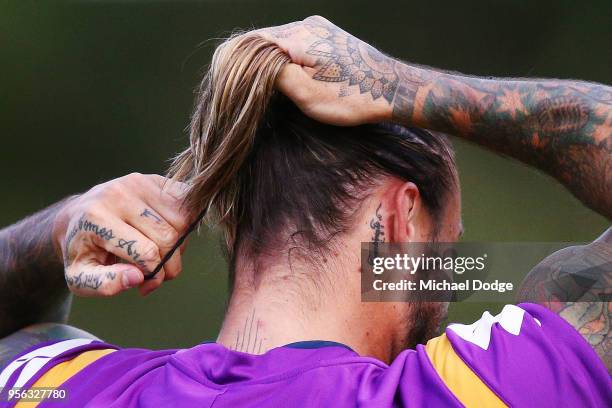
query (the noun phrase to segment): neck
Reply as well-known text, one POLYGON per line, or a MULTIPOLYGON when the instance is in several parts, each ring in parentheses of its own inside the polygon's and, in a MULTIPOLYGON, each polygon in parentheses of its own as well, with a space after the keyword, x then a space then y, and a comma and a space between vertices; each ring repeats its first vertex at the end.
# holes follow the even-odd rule
POLYGON ((236 271, 236 282, 222 328, 216 341, 231 349, 254 354, 262 354, 273 348, 300 341, 315 340, 333 341, 347 345, 362 356, 370 356, 389 362, 394 352, 393 323, 389 318, 380 319, 388 305, 380 303, 361 303, 359 271, 358 267, 321 271, 309 271, 307 266, 300 268, 293 264, 291 269, 273 268, 258 271, 258 276, 266 276, 265 282, 257 282, 253 273, 245 273, 245 269, 236 271), (304 275, 309 272, 317 281, 304 275))

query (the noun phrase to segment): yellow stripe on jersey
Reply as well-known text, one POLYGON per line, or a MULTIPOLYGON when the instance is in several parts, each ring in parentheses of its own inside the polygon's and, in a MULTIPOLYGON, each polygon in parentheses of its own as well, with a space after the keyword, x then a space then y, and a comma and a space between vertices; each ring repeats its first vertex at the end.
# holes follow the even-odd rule
MULTIPOLYGON (((115 349, 98 349, 84 352, 72 359, 56 365, 49 370, 36 381, 30 388, 56 388, 75 375, 87 366, 97 360, 115 351, 115 349)), ((37 406, 40 402, 18 402, 14 408, 32 408, 37 406)))
POLYGON ((432 339, 425 345, 426 352, 434 368, 445 384, 461 403, 467 407, 507 407, 500 398, 471 370, 455 352, 448 338, 444 334, 440 336, 432 339))

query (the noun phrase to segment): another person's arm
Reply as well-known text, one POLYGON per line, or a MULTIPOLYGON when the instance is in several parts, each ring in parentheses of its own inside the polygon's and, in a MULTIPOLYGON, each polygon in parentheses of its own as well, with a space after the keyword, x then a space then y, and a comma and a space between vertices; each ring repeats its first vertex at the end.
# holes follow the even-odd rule
POLYGON ((518 293, 518 301, 541 304, 561 316, 581 334, 595 350, 607 366, 609 372, 612 372, 612 337, 611 333, 612 317, 612 249, 612 228, 610 228, 589 245, 568 247, 554 253, 535 266, 522 283, 518 293))
POLYGON ((590 208, 612 220, 612 88, 601 84, 570 80, 534 79, 500 79, 468 76, 405 63, 387 56, 321 17, 311 17, 303 21, 261 31, 286 50, 294 63, 282 72, 278 87, 293 100, 305 113, 321 121, 341 125, 389 120, 448 133, 470 140, 499 153, 507 155, 534 166, 554 177, 590 208))

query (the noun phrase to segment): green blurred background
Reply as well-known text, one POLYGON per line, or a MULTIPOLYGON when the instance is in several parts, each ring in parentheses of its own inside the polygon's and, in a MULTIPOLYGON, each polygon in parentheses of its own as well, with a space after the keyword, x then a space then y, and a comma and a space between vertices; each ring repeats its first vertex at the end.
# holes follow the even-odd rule
MULTIPOLYGON (((0 204, 0 225, 7 225, 69 194, 84 191, 92 185, 131 172, 164 173, 169 158, 186 144, 185 130, 193 102, 193 90, 216 42, 207 40, 225 36, 234 29, 284 23, 320 13, 352 33, 395 56, 418 63, 478 75, 578 78, 612 84, 612 1, 591 2, 556 1, 352 1, 291 1, 210 1, 196 2, 92 1, 61 3, 17 1, 0 3, 0 76, 2 96, 0 100, 0 169, 3 175, 3 198, 0 204)), ((70 322, 112 342, 128 346, 161 347, 189 346, 217 336, 227 299, 226 267, 219 251, 219 238, 214 231, 204 231, 200 238, 191 241, 182 275, 145 299, 132 292, 112 299, 76 299, 70 322)), ((455 140, 463 188, 465 241, 588 241, 608 226, 606 221, 581 205, 552 180, 529 168, 455 140)), ((482 312, 482 304, 452 306, 450 318, 466 322, 482 312)))

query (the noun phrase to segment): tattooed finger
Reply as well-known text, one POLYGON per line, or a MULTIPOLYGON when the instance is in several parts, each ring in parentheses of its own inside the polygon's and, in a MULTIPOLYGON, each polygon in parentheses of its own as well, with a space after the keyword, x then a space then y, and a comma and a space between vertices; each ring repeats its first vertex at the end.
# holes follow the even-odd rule
POLYGON ((70 290, 77 295, 93 297, 102 296, 111 296, 125 290, 139 285, 144 279, 142 272, 132 265, 120 264, 110 266, 96 265, 90 265, 76 261, 71 267, 67 269, 65 276, 66 282, 70 290))
MULTIPOLYGON (((163 258, 174 247, 180 236, 179 232, 154 210, 149 208, 144 208, 138 215, 134 212, 131 218, 127 219, 128 223, 141 232, 158 246, 160 255, 163 258)), ((180 272, 182 268, 181 257, 181 252, 175 252, 164 265, 166 280, 175 278, 180 272)))
POLYGON ((92 235, 103 241, 110 241, 116 238, 111 228, 107 228, 92 220, 93 216, 89 216, 86 214, 82 214, 80 218, 72 225, 67 234, 64 245, 64 261, 65 267, 69 267, 77 252, 72 245, 73 241, 80 235, 92 235))
MULTIPOLYGON (((77 232, 71 243, 68 243, 73 259, 80 263, 86 263, 90 265, 105 265, 111 254, 136 266, 144 273, 149 273, 157 267, 161 260, 160 250, 158 245, 135 228, 118 218, 110 216, 106 217, 89 213, 82 217, 77 225, 77 232)), ((142 285, 140 289, 141 293, 146 294, 158 287, 165 278, 165 268, 162 268, 155 278, 142 285)), ((73 264, 66 267, 72 268, 73 264)))

